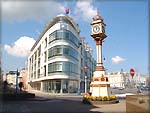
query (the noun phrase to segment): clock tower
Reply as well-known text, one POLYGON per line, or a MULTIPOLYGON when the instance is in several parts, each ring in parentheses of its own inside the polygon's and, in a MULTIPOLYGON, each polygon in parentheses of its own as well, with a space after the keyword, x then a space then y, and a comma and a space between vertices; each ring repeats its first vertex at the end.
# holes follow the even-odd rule
POLYGON ((105 69, 103 65, 102 58, 102 44, 103 40, 107 37, 105 33, 105 29, 106 25, 104 22, 103 18, 100 16, 98 12, 97 12, 96 16, 93 19, 91 25, 92 29, 91 30, 91 35, 95 41, 96 45, 97 55, 97 62, 96 69, 93 74, 93 79, 90 85, 90 91, 92 94, 92 96, 109 96, 110 94, 110 84, 108 83, 108 79, 105 75, 105 69))
POLYGON ((102 44, 103 40, 107 37, 105 33, 105 28, 106 24, 104 22, 102 18, 97 11, 97 15, 93 18, 93 20, 91 24, 92 28, 92 32, 91 35, 94 39, 96 43, 97 53, 97 61, 96 70, 99 71, 104 71, 104 69, 102 61, 102 44))

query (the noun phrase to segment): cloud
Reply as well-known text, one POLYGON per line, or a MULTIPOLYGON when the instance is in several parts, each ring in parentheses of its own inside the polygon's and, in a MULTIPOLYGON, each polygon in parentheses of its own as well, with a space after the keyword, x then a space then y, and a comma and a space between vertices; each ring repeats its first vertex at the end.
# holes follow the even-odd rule
POLYGON ((32 47, 35 42, 36 41, 32 38, 24 36, 25 37, 20 37, 15 43, 14 41, 14 45, 12 47, 9 45, 5 44, 4 47, 5 51, 9 54, 13 56, 22 57, 27 57, 29 55, 31 47, 32 47))
MULTIPOLYGON (((32 20, 41 21, 46 19, 50 19, 61 13, 64 13, 65 11, 65 7, 69 7, 67 4, 67 2, 63 2, 63 3, 56 1, 52 0, 48 1, 44 1, 36 0, 38 1, 21 0, 13 1, 10 0, 6 1, 2 1, 2 19, 5 20, 12 22, 15 21, 20 21, 20 22, 28 20, 32 20)), ((82 19, 87 22, 91 21, 92 19, 96 14, 97 10, 92 4, 92 0, 87 0, 89 1, 82 0, 84 1, 77 1, 74 9, 75 9, 72 16, 75 17, 75 20, 82 19)))
POLYGON ((88 22, 93 20, 91 19, 96 15, 97 11, 97 9, 93 7, 91 3, 93 2, 91 1, 87 1, 83 0, 85 1, 79 1, 76 3, 76 7, 74 13, 76 16, 76 18, 80 19, 81 17, 84 21, 88 22))
POLYGON ((10 22, 15 21, 20 21, 33 20, 33 19, 38 21, 42 21, 44 19, 48 19, 53 17, 60 13, 63 13, 65 8, 64 7, 63 5, 55 1, 29 1, 25 0, 27 1, 22 0, 18 1, 19 0, 15 1, 10 1, 11 0, 7 1, 3 1, 2 4, 2 18, 5 20, 9 20, 10 22))
POLYGON ((111 59, 113 63, 120 63, 124 61, 125 61, 125 59, 120 57, 121 56, 116 56, 111 59))

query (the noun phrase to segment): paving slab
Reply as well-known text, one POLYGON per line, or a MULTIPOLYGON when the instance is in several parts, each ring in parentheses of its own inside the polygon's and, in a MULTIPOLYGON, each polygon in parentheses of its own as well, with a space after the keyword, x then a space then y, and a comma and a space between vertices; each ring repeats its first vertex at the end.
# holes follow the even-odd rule
POLYGON ((94 112, 99 112, 97 111, 101 112, 106 113, 126 113, 126 100, 120 100, 120 102, 115 104, 99 105, 96 105, 97 108, 94 108, 90 110, 94 112))

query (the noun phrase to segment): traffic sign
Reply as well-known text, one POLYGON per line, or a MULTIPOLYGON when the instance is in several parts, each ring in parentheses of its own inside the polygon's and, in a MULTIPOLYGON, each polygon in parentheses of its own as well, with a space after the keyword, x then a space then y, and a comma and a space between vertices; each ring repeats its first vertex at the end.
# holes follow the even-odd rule
POLYGON ((132 67, 130 70, 130 74, 132 77, 132 79, 135 73, 135 71, 132 67))

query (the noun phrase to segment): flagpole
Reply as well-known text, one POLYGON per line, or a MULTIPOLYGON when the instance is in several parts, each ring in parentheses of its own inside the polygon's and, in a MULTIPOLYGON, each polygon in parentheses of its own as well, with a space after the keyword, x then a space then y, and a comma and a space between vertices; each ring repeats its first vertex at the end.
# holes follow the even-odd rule
POLYGON ((68 8, 66 10, 65 8, 65 13, 68 17, 68 15, 70 11, 70 9, 68 8))

